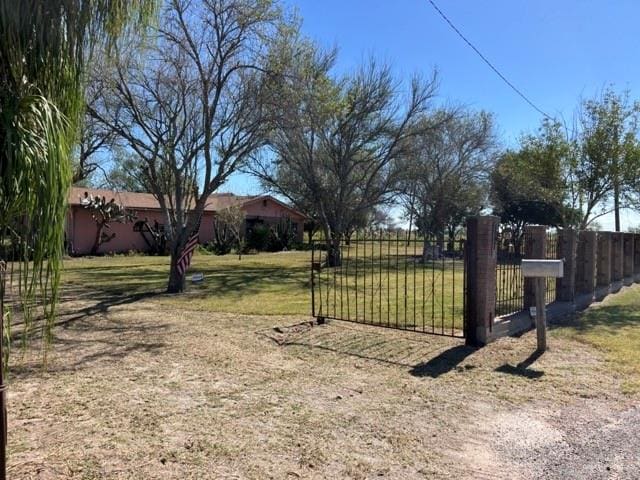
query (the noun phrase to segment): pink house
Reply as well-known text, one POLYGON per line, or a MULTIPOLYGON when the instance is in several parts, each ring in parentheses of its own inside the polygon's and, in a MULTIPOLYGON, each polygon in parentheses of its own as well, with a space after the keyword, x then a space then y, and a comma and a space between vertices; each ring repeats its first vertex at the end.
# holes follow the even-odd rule
MULTIPOLYGON (((83 207, 81 200, 86 192, 94 196, 104 196, 107 201, 113 199, 127 209, 135 212, 136 220, 126 223, 111 222, 109 232, 115 234, 114 238, 100 247, 98 253, 121 253, 131 251, 149 251, 149 245, 142 233, 133 228, 137 220, 147 220, 148 224, 162 226, 166 221, 156 199, 149 193, 118 192, 107 190, 72 187, 69 197, 69 208, 65 226, 68 251, 75 255, 85 255, 90 253, 97 233, 97 226, 90 213, 83 207)), ((268 195, 250 196, 237 196, 230 193, 221 193, 210 196, 202 220, 199 235, 200 244, 213 240, 214 220, 217 211, 238 204, 246 214, 246 228, 251 230, 256 224, 273 225, 288 217, 291 221, 298 241, 302 241, 305 215, 273 197, 268 195)))

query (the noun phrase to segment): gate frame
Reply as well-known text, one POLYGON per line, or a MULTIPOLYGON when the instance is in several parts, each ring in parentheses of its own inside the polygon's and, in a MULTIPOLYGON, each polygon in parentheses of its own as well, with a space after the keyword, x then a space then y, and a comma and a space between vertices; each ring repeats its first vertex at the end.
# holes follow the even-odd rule
MULTIPOLYGON (((455 240, 456 245, 462 246, 462 293, 461 297, 462 305, 462 322, 454 323, 451 329, 451 333, 444 333, 444 329, 440 332, 433 327, 431 331, 407 328, 380 323, 376 323, 332 316, 323 314, 322 308, 317 309, 316 301, 316 286, 320 287, 320 278, 316 282, 316 272, 322 272, 322 254, 323 250, 319 250, 320 254, 318 259, 315 254, 317 242, 311 240, 310 284, 311 292, 311 315, 315 318, 318 325, 324 324, 331 320, 336 320, 404 331, 429 335, 446 336, 452 338, 462 339, 466 338, 468 329, 467 315, 468 309, 468 284, 469 280, 468 269, 468 256, 467 252, 468 244, 468 239, 455 240)), ((409 242, 424 242, 424 239, 413 238, 410 231, 406 238, 387 239, 384 241, 409 242)), ((354 242, 372 242, 379 239, 363 237, 352 240, 354 242)), ((460 261, 460 258, 453 257, 452 262, 460 261)), ((444 266, 446 257, 441 257, 444 266)), ((435 243, 438 240, 426 240, 435 243)), ((455 284, 452 291, 456 291, 455 284)), ((453 271, 456 271, 454 263, 453 271)))

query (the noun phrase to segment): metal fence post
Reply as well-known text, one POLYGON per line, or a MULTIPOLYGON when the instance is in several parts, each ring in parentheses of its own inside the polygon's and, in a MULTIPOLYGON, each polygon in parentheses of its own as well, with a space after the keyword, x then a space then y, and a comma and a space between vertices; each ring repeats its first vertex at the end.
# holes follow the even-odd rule
POLYGON ((465 336, 467 345, 480 346, 490 342, 492 326, 495 315, 496 287, 497 239, 497 233, 499 218, 495 216, 479 216, 470 218, 467 222, 467 287, 465 336))

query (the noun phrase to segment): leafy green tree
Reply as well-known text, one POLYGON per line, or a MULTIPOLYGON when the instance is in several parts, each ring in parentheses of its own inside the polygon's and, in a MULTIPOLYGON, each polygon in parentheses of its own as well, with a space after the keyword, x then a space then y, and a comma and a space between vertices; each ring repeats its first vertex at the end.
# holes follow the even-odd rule
POLYGON ((502 222, 509 225, 516 238, 521 238, 525 224, 545 224, 565 227, 575 225, 579 222, 580 212, 573 205, 572 186, 568 176, 575 161, 574 144, 566 138, 560 123, 545 121, 536 135, 526 135, 521 138, 519 150, 505 152, 497 161, 490 176, 491 200, 495 213, 500 216, 502 222))
MULTIPOLYGON (((45 312, 44 339, 49 340, 55 311, 64 238, 64 220, 68 192, 72 177, 70 160, 72 149, 78 137, 83 107, 86 66, 93 51, 105 49, 129 31, 127 27, 149 17, 155 6, 154 0, 84 0, 80 1, 56 0, 1 0, 0 6, 0 170, 0 244, 9 234, 22 261, 18 270, 26 336, 31 328, 30 307, 37 298, 43 304, 45 312)), ((0 435, 0 476, 5 477, 5 435, 0 435)), ((4 293, 5 281, 4 277, 0 281, 0 319, 4 324, 5 314, 4 293)), ((1 434, 7 432, 3 391, 2 402, 1 434)))
POLYGON ((620 94, 608 87, 599 97, 582 101, 577 123, 578 130, 575 135, 577 146, 577 157, 572 167, 572 175, 578 196, 578 207, 584 212, 580 224, 583 229, 592 221, 601 216, 613 211, 616 231, 621 231, 620 210, 632 206, 636 189, 640 158, 637 138, 640 116, 640 103, 631 101, 628 91, 620 94))
POLYGON ((120 147, 116 147, 111 150, 111 160, 110 165, 104 172, 102 181, 98 182, 94 182, 98 187, 111 189, 118 191, 127 191, 141 193, 150 193, 150 187, 146 184, 143 169, 143 165, 137 154, 120 147))

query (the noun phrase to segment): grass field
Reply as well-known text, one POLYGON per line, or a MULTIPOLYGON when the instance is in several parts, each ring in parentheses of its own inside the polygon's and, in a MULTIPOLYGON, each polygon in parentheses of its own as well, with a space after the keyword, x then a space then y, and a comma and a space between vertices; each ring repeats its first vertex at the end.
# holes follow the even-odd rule
MULTIPOLYGON (((372 242, 365 246, 344 248, 342 267, 324 269, 316 273, 316 313, 377 324, 389 323, 419 329, 462 329, 464 278, 462 261, 447 259, 421 264, 416 261, 420 254, 418 246, 398 254, 381 250, 381 244, 372 242)), ((233 255, 219 256, 200 254, 194 255, 190 272, 204 272, 204 283, 196 285, 188 283, 186 295, 176 297, 160 296, 158 302, 175 306, 186 305, 191 309, 244 314, 287 315, 307 315, 311 313, 311 252, 293 251, 244 256, 240 259, 233 255)), ((167 257, 117 256, 68 259, 65 263, 64 284, 67 291, 75 291, 79 286, 103 296, 140 296, 153 293, 161 295, 166 283, 169 265, 167 257)))
POLYGON ((608 297, 600 304, 594 306, 580 315, 570 324, 554 330, 555 335, 566 336, 584 343, 594 346, 603 352, 612 369, 621 375, 623 382, 623 389, 628 392, 640 392, 640 288, 636 286, 608 297))

